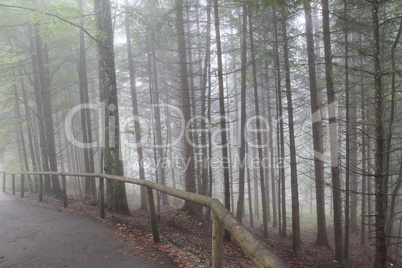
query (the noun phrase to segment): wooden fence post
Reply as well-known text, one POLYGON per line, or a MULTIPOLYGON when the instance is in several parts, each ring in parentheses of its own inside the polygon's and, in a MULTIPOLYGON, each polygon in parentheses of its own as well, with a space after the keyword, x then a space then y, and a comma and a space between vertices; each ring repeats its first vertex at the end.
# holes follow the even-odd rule
POLYGON ((6 192, 6 172, 3 172, 3 192, 6 192))
POLYGON ((65 209, 68 205, 67 198, 66 181, 66 176, 64 175, 62 175, 62 187, 63 203, 65 209))
POLYGON ((41 173, 39 176, 39 202, 43 202, 43 176, 41 173))
POLYGON ((156 243, 160 242, 159 232, 158 228, 156 212, 155 207, 153 192, 153 189, 149 187, 147 187, 147 194, 149 210, 150 214, 151 224, 153 236, 153 241, 156 243))
POLYGON ((23 174, 21 174, 21 187, 20 194, 21 198, 24 198, 24 183, 25 179, 23 174))
POLYGON ((100 218, 105 218, 105 208, 104 191, 104 179, 103 177, 99 177, 99 193, 100 211, 100 218))
POLYGON ((213 211, 212 220, 213 218, 212 235, 212 267, 215 268, 219 268, 223 267, 223 261, 222 263, 223 253, 223 225, 218 218, 214 212, 213 211))
POLYGON ((13 172, 12 177, 12 194, 15 195, 15 175, 13 172))

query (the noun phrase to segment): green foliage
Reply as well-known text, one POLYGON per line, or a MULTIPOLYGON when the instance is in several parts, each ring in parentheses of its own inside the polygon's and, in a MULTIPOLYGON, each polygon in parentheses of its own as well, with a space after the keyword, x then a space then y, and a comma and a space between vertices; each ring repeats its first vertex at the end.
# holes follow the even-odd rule
POLYGON ((83 18, 84 14, 77 8, 70 5, 64 4, 59 4, 55 5, 48 5, 33 12, 29 14, 29 21, 31 25, 40 24, 39 30, 36 34, 42 37, 43 41, 46 43, 55 38, 61 34, 65 35, 72 34, 77 32, 77 28, 65 22, 65 21, 76 22, 79 18, 83 18), (63 20, 59 19, 62 18, 63 20))
POLYGON ((24 60, 27 58, 26 54, 19 53, 19 51, 13 46, 5 44, 2 44, 1 47, 0 57, 3 65, 12 65, 24 60))
POLYGON ((155 8, 151 12, 144 7, 140 6, 130 6, 126 7, 121 5, 120 9, 123 10, 124 9, 125 14, 128 18, 131 24, 131 32, 133 39, 133 43, 136 44, 136 40, 142 39, 146 37, 148 33, 152 32, 156 33, 164 31, 167 29, 173 29, 175 24, 175 17, 171 16, 162 9, 155 8))
POLYGON ((302 4, 304 0, 234 0, 234 2, 239 4, 240 5, 245 5, 253 8, 257 10, 266 8, 271 7, 285 5, 289 8, 295 8, 302 4))

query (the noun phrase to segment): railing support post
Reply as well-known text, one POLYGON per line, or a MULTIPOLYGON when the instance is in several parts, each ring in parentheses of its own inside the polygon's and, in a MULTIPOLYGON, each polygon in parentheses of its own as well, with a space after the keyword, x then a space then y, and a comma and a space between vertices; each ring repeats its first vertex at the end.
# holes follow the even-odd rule
POLYGON ((39 202, 43 202, 43 176, 41 173, 39 176, 39 202))
POLYGON ((153 235, 153 241, 156 243, 160 242, 160 240, 158 226, 156 213, 155 206, 153 191, 153 189, 149 187, 147 187, 147 194, 149 210, 151 222, 152 231, 153 235))
POLYGON ((23 174, 21 174, 21 184, 20 197, 23 198, 24 198, 24 183, 25 179, 23 174))
POLYGON ((67 197, 66 180, 66 176, 64 175, 62 175, 62 187, 63 203, 65 209, 68 206, 67 197))
POLYGON ((15 175, 13 172, 12 177, 12 194, 15 195, 15 175))
POLYGON ((218 218, 214 212, 213 211, 212 220, 213 218, 212 235, 212 267, 215 268, 219 268, 223 267, 223 261, 222 263, 223 253, 223 225, 218 218))
POLYGON ((6 172, 3 172, 3 192, 6 192, 6 172))
POLYGON ((105 218, 105 207, 104 190, 104 179, 103 177, 99 177, 99 196, 100 214, 100 218, 105 218))

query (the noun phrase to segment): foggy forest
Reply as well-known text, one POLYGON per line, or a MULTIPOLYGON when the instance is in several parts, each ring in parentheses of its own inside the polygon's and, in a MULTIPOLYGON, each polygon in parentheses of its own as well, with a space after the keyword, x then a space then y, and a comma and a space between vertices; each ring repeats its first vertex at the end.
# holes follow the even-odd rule
MULTIPOLYGON (((200 262, 176 260, 173 266, 184 267, 318 267, 402 267, 402 49, 402 1, 397 0, 86 0, 0 0, 0 164, 3 192, 19 192, 24 199, 39 199, 40 203, 77 202, 96 212, 100 205, 115 219, 129 215, 149 221, 149 211, 155 243, 155 226, 159 224, 162 236, 169 222, 179 226, 175 232, 185 229, 188 242, 181 250, 197 255, 190 247, 207 236, 200 262), (214 204, 219 201, 239 228, 266 250, 278 265, 266 266, 245 244, 255 245, 231 229, 214 204), (228 256, 223 265, 218 259, 220 245, 228 256), (245 264, 229 251, 238 246, 245 264)), ((137 225, 120 222, 117 227, 137 225)))

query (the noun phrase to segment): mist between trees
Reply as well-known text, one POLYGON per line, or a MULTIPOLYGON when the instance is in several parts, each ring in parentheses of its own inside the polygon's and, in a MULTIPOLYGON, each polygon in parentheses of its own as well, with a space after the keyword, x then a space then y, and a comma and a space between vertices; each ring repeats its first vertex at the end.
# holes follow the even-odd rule
POLYGON ((154 168, 173 169, 180 173, 184 173, 189 164, 189 161, 196 161, 194 162, 202 167, 200 168, 207 168, 218 169, 223 167, 226 163, 231 166, 236 167, 258 168, 262 166, 264 169, 273 168, 284 168, 282 167, 288 164, 285 159, 281 159, 275 160, 276 166, 272 167, 271 168, 270 163, 271 159, 267 157, 260 160, 258 157, 248 157, 247 154, 244 160, 240 161, 239 155, 235 154, 233 159, 210 158, 205 158, 203 159, 199 158, 187 160, 183 159, 180 155, 175 155, 171 158, 160 158, 156 159, 152 158, 143 158, 143 162, 141 164, 144 168, 148 168, 152 167, 154 168))
MULTIPOLYGON (((216 122, 221 118, 214 116, 212 119, 205 116, 197 116, 190 118, 189 122, 185 125, 184 116, 179 107, 165 104, 159 104, 157 105, 151 105, 151 111, 161 108, 167 108, 175 112, 177 123, 176 134, 174 139, 169 141, 165 139, 162 144, 152 144, 153 148, 167 148, 177 146, 183 139, 194 148, 199 149, 203 149, 208 148, 209 144, 202 144, 196 143, 189 137, 189 133, 199 136, 203 133, 211 136, 212 147, 217 148, 221 148, 226 145, 222 145, 219 136, 221 132, 226 132, 231 139, 228 143, 231 147, 236 148, 240 147, 241 131, 237 126, 237 118, 232 118, 226 115, 224 116, 227 123, 225 129, 220 129, 216 122), (199 128, 202 124, 205 128, 199 128)), ((105 108, 105 103, 84 103, 76 106, 69 110, 64 121, 65 134, 69 142, 74 146, 81 148, 100 148, 105 146, 105 142, 103 139, 103 133, 105 130, 106 120, 112 121, 116 120, 114 117, 106 119, 103 112, 105 108), (98 119, 98 133, 99 141, 92 141, 88 143, 84 143, 79 136, 74 135, 73 131, 74 127, 74 120, 79 120, 79 113, 86 109, 92 110, 98 119)), ((247 118, 243 134, 248 147, 253 149, 264 148, 268 148, 270 144, 268 139, 261 144, 256 143, 255 138, 257 133, 267 134, 276 132, 280 120, 288 120, 285 118, 278 118, 270 119, 260 116, 252 116, 247 118), (265 123, 257 128, 255 122, 257 121, 265 123), (270 125, 274 127, 269 129, 270 125)), ((141 140, 137 143, 133 137, 136 131, 134 126, 136 122, 142 125, 147 124, 147 118, 138 116, 133 120, 130 118, 127 122, 124 118, 120 118, 121 125, 120 135, 125 146, 131 146, 135 148, 142 145, 146 140, 155 138, 155 128, 148 131, 140 130, 141 134, 141 140)), ((319 119, 323 125, 328 125, 329 120, 313 115, 304 119, 300 131, 309 134, 312 123, 317 123, 319 119)), ((305 136, 301 138, 306 153, 310 153, 310 158, 317 156, 320 152, 314 152, 311 142, 311 136, 305 136)), ((323 161, 330 162, 329 156, 321 155, 323 161)), ((109 136, 114 130, 114 128, 109 127, 109 136)), ((114 106, 106 108, 114 110, 114 106)), ((110 147, 116 146, 109 143, 110 147)), ((322 109, 319 113, 326 110, 322 109)))
MULTIPOLYGON (((0 146, 1 168, 8 170, 39 171, 104 172, 112 175, 133 176, 220 199, 237 218, 252 227, 261 226, 263 237, 268 237, 269 225, 283 238, 291 236, 294 257, 307 247, 319 246, 333 249, 333 260, 343 263, 357 261, 349 245, 363 250, 372 249, 373 255, 365 264, 383 268, 389 263, 401 264, 402 205, 401 200, 402 170, 402 90, 400 35, 402 31, 402 0, 247 1, 187 0, 164 1, 160 0, 79 0, 75 1, 7 0, 0 3, 0 110, 0 146), (301 243, 307 233, 315 236, 314 243, 301 243), (304 218, 306 209, 310 213, 313 223, 304 218)), ((107 182, 106 206, 116 211, 128 212, 127 195, 133 195, 122 182, 107 182)), ((79 183, 68 182, 68 186, 78 195, 96 199, 97 194, 94 180, 82 177, 79 183)), ((44 182, 46 193, 60 197, 61 189, 57 176, 47 176, 44 182)), ((210 212, 186 202, 182 208, 190 214, 210 217, 210 212)), ((146 192, 142 189, 135 193, 140 209, 147 210, 146 192)), ((32 192, 38 192, 38 178, 30 178, 28 184, 32 192)), ((161 207, 171 205, 174 201, 163 194, 159 200, 161 207)))

